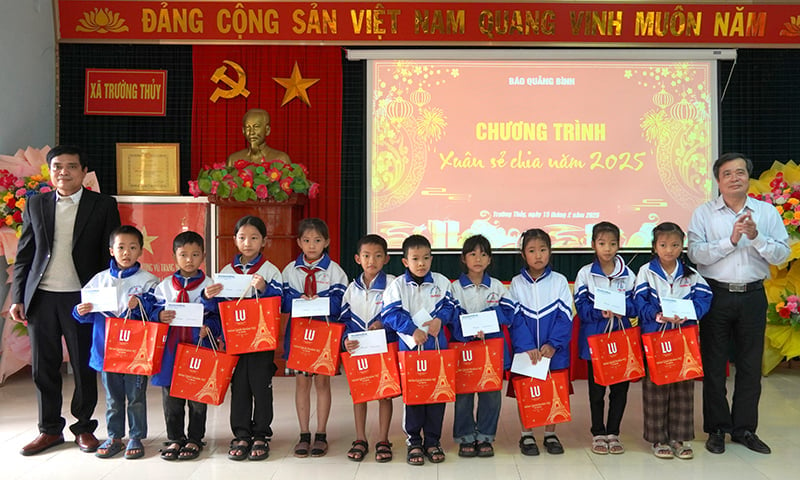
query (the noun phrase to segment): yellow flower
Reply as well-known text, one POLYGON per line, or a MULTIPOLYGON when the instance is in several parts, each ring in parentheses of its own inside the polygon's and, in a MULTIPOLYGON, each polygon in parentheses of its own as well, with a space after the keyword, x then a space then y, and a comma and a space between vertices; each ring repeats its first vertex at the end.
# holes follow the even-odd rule
POLYGON ((16 207, 22 210, 24 209, 26 202, 25 197, 18 199, 16 203, 16 207))
POLYGON ((49 179, 49 165, 45 164, 42 164, 40 167, 40 171, 43 177, 47 179, 49 179))
POLYGON ((781 302, 776 304, 775 309, 777 311, 781 310, 780 309, 785 307, 785 302, 781 302))
POLYGON ((800 203, 800 200, 797 199, 793 197, 791 197, 786 201, 792 205, 796 205, 800 203))
POLYGON ((778 212, 778 213, 782 215, 784 212, 784 210, 782 206, 778 205, 775 206, 777 207, 775 207, 778 212))
POLYGON ((11 226, 13 223, 13 218, 11 215, 7 215, 4 220, 6 225, 11 226))
POLYGON ((6 204, 10 199, 14 198, 14 194, 10 192, 7 192, 5 196, 4 195, 3 200, 6 204))

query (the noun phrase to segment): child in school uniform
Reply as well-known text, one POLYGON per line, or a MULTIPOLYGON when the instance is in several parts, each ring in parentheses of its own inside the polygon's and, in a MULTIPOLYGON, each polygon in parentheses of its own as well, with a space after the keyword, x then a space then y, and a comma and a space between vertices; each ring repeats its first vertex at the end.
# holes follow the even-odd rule
POLYGON ((635 277, 618 254, 620 231, 617 225, 604 221, 596 224, 592 229, 591 246, 595 253, 595 259, 593 263, 586 265, 579 270, 574 286, 575 292, 574 296, 577 313, 580 320, 579 339, 579 357, 588 361, 588 384, 591 418, 592 452, 596 454, 624 454, 624 447, 619 438, 620 426, 624 412, 630 382, 626 381, 606 387, 595 383, 587 337, 606 331, 610 322, 612 330, 621 330, 620 322, 626 329, 631 327, 630 318, 636 316, 636 309, 633 299, 635 277), (597 288, 611 289, 624 294, 626 306, 626 315, 619 315, 607 310, 597 310, 594 305, 595 292, 597 288), (605 415, 605 396, 606 388, 610 390, 608 416, 605 415))
MULTIPOLYGON (((161 458, 168 461, 179 460, 192 460, 199 456, 204 446, 203 438, 206 428, 207 404, 170 396, 170 388, 178 343, 196 344, 202 338, 204 346, 211 347, 208 336, 218 338, 221 334, 221 325, 219 319, 212 310, 204 306, 203 327, 170 327, 163 356, 161 371, 152 377, 153 385, 162 387, 162 399, 168 440, 161 452, 161 458), (187 403, 188 405, 188 428, 184 429, 187 403)), ((175 310, 165 310, 166 302, 203 303, 203 290, 212 283, 200 268, 205 256, 203 237, 194 231, 186 231, 177 235, 173 241, 173 251, 178 270, 160 282, 153 292, 150 304, 145 305, 149 312, 151 318, 158 318, 160 322, 169 323, 177 316, 175 310)))
MULTIPOLYGON (((383 295, 388 284, 395 280, 394 276, 383 272, 383 268, 389 261, 387 241, 380 236, 375 234, 368 234, 360 239, 356 248, 355 261, 363 268, 363 273, 349 284, 342 301, 342 313, 340 319, 346 325, 343 342, 346 350, 351 353, 358 348, 358 341, 346 339, 349 333, 383 329, 383 323, 380 316, 383 303, 383 295)), ((392 398, 378 400, 379 410, 379 440, 375 446, 375 458, 378 463, 384 463, 392 460, 392 445, 387 438, 393 412, 392 398)), ((358 462, 362 461, 368 451, 366 432, 367 402, 353 405, 356 433, 356 438, 347 454, 348 459, 358 462)), ((384 330, 388 343, 397 342, 397 337, 394 332, 384 330)))
POLYGON ((129 312, 131 318, 142 319, 138 299, 158 284, 158 278, 140 267, 138 260, 142 252, 143 234, 131 225, 124 225, 115 229, 110 236, 110 268, 95 275, 83 288, 115 287, 117 294, 117 308, 113 311, 96 311, 91 303, 80 303, 73 308, 73 316, 79 323, 93 324, 93 338, 89 365, 95 370, 101 372, 102 382, 106 392, 106 415, 108 439, 98 447, 95 455, 100 458, 111 458, 123 450, 122 439, 125 435, 126 399, 129 428, 129 440, 124 453, 125 459, 135 459, 143 457, 145 452, 141 440, 147 437, 147 409, 146 404, 147 376, 103 371, 105 345, 106 317, 124 318, 129 312))
MULTIPOLYGON (((684 264, 681 258, 685 235, 677 224, 665 221, 653 229, 653 246, 654 258, 647 264, 642 266, 637 275, 635 297, 641 333, 659 332, 663 328, 676 328, 680 325, 697 325, 697 321, 676 317, 668 318, 662 314, 661 299, 666 297, 691 300, 698 320, 710 310, 712 293, 706 281, 694 270, 684 264)), ((692 459, 693 451, 688 442, 694 438, 694 379, 663 385, 655 385, 648 376, 643 379, 642 389, 643 401, 643 438, 651 443, 654 455, 659 458, 669 458, 692 459)))
MULTIPOLYGON (((453 322, 457 314, 458 306, 452 296, 449 280, 442 275, 430 271, 432 261, 431 246, 427 238, 420 235, 411 235, 402 243, 403 257, 402 261, 407 271, 389 285, 384 294, 384 304, 382 316, 385 327, 399 333, 412 336, 417 346, 422 345, 425 350, 439 349, 447 349, 447 341, 442 327, 453 322), (426 311, 431 318, 418 327, 411 318, 421 311, 426 311), (427 327, 427 332, 420 327, 427 327)), ((423 465, 426 457, 433 463, 442 463, 446 457, 441 447, 440 441, 445 408, 445 403, 419 405, 405 405, 403 423, 408 445, 407 463, 416 466, 423 465)), ((401 351, 410 350, 404 341, 398 343, 401 351)))
MULTIPOLYGON (((317 218, 306 218, 299 223, 297 242, 303 253, 294 261, 288 264, 282 272, 283 286, 282 312, 289 314, 284 340, 284 358, 288 358, 290 349, 292 301, 299 298, 308 300, 318 297, 326 297, 330 299, 330 321, 338 321, 341 310, 342 297, 348 283, 347 276, 339 265, 331 259, 327 253, 327 248, 330 242, 329 231, 325 222, 317 218)), ((327 453, 328 445, 326 434, 327 422, 331 406, 330 376, 318 375, 305 372, 296 372, 295 406, 300 427, 300 439, 294 449, 294 456, 299 457, 321 457, 327 453), (310 429, 311 388, 313 383, 316 391, 317 431, 312 445, 310 429)))
MULTIPOLYGON (((562 274, 553 271, 550 265, 551 251, 551 238, 545 231, 540 229, 529 229, 523 233, 520 241, 521 251, 525 264, 519 275, 513 277, 510 289, 511 295, 519 304, 518 314, 526 328, 523 334, 533 339, 531 357, 534 364, 545 357, 550 359, 549 371, 567 370, 570 362, 570 342, 572 334, 572 298, 566 278, 562 274)), ((548 454, 561 454, 565 451, 555 432, 555 424, 545 426, 543 444, 548 454)), ((523 455, 534 456, 540 454, 532 430, 524 428, 518 445, 523 455)), ((512 340, 515 344, 522 341, 516 338, 522 329, 512 329, 512 340)))
MULTIPOLYGON (((451 286, 453 296, 459 307, 459 313, 475 313, 488 310, 495 310, 499 324, 511 327, 515 317, 517 305, 510 296, 507 288, 498 279, 490 277, 487 271, 492 261, 492 252, 489 240, 482 235, 475 235, 466 239, 462 247, 461 260, 466 270, 451 286)), ((456 394, 453 434, 455 442, 459 444, 459 457, 490 457, 494 455, 493 443, 495 439, 502 401, 502 388, 495 391, 461 394, 456 394), (478 400, 476 412, 475 399, 476 395, 478 400)), ((450 327, 452 342, 466 342, 483 339, 504 338, 503 330, 486 334, 480 331, 478 336, 464 336, 460 321, 456 317, 450 327)), ((511 355, 504 340, 504 371, 511 367, 511 355)))
MULTIPOLYGON (((271 423, 274 418, 272 380, 274 372, 274 350, 240 354, 231 381, 231 398, 230 419, 231 429, 234 436, 228 452, 228 458, 237 461, 248 459, 252 461, 265 460, 269 455, 269 446, 268 441, 272 435, 271 423)), ((224 266, 219 273, 253 274, 253 279, 251 285, 255 291, 249 290, 247 298, 260 297, 281 297, 283 281, 280 271, 261 253, 267 241, 267 231, 265 223, 260 218, 248 215, 239 219, 234 228, 234 240, 240 253, 236 254, 232 262, 224 266)), ((218 303, 227 300, 237 300, 237 298, 221 298, 216 296, 222 291, 222 284, 212 284, 205 289, 215 312, 219 311, 218 303)))

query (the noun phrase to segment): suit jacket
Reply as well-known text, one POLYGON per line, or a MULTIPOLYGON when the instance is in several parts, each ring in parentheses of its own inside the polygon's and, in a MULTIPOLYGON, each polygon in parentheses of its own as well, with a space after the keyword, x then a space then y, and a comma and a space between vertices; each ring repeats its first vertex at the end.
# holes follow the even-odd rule
MULTIPOLYGON (((23 217, 23 227, 18 246, 12 285, 12 303, 23 303, 26 313, 51 257, 54 235, 55 209, 55 191, 34 195, 28 200, 23 217)), ((109 247, 109 237, 111 232, 120 225, 120 217, 116 200, 112 197, 84 189, 78 208, 74 227, 72 256, 79 280, 83 286, 97 273, 108 268, 110 258, 109 247)))

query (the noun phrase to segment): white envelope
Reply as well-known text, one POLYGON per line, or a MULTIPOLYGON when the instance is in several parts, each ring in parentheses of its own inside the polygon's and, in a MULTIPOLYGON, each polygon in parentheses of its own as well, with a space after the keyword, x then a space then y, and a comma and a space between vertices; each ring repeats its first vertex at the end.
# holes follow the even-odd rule
POLYGON ((217 295, 224 298, 237 298, 241 297, 243 293, 250 288, 253 279, 253 275, 249 274, 223 273, 217 273, 213 275, 214 283, 220 283, 223 287, 222 291, 217 295))
POLYGON ((520 374, 526 376, 536 378, 541 380, 545 380, 549 371, 550 358, 544 357, 541 358, 536 365, 532 364, 530 357, 526 352, 514 354, 512 362, 511 372, 520 374))
POLYGON ((118 291, 117 287, 99 287, 95 288, 81 288, 81 303, 92 303, 92 312, 117 312, 119 307, 118 300, 118 291))
POLYGON ((165 305, 165 310, 172 310, 176 312, 176 316, 169 325, 171 326, 192 327, 199 327, 203 326, 203 320, 204 308, 202 304, 198 303, 167 302, 165 305))
MULTIPOLYGON (((433 319, 427 311, 423 309, 418 311, 412 316, 412 320, 416 327, 428 333, 428 326, 423 326, 423 324, 433 319)), ((398 332, 398 336, 411 350, 417 347, 412 335, 410 335, 398 332)))
POLYGON ((594 308, 602 311, 609 310, 614 313, 622 316, 626 315, 626 308, 625 293, 617 290, 597 287, 595 290, 595 297, 594 308))
POLYGON ((388 349, 386 337, 384 330, 378 329, 359 332, 355 332, 348 334, 348 340, 354 340, 359 342, 358 348, 352 352, 352 356, 387 353, 388 349))
POLYGON ((324 316, 330 316, 330 297, 318 297, 311 300, 305 300, 301 298, 292 299, 292 318, 301 318, 324 316))
POLYGON ((662 315, 663 317, 672 318, 677 315, 680 318, 686 318, 690 320, 697 320, 696 310, 692 301, 687 299, 680 299, 664 297, 661 299, 662 315))
POLYGON ((462 332, 464 336, 475 336, 478 332, 483 331, 484 334, 495 333, 500 331, 497 315, 495 310, 486 310, 481 312, 465 314, 460 315, 460 320, 462 332))

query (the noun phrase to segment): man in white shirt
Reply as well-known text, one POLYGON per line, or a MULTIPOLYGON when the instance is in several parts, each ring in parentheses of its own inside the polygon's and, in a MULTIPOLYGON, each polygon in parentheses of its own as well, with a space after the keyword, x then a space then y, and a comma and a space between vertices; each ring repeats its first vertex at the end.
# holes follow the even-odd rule
POLYGON ((769 276, 769 266, 784 262, 789 256, 788 235, 778 212, 772 205, 747 196, 753 163, 740 153, 726 153, 715 161, 713 168, 721 196, 698 207, 693 214, 688 233, 688 255, 712 289, 713 297, 710 311, 700 322, 701 353, 704 366, 703 397, 704 431, 709 434, 705 449, 718 454, 725 452, 725 432, 735 441, 756 452, 768 454, 771 449, 755 434, 758 418, 758 406, 761 390, 761 368, 766 320, 767 302, 762 281, 769 276), (726 396, 726 368, 731 340, 735 347, 735 389, 730 408, 726 396))

